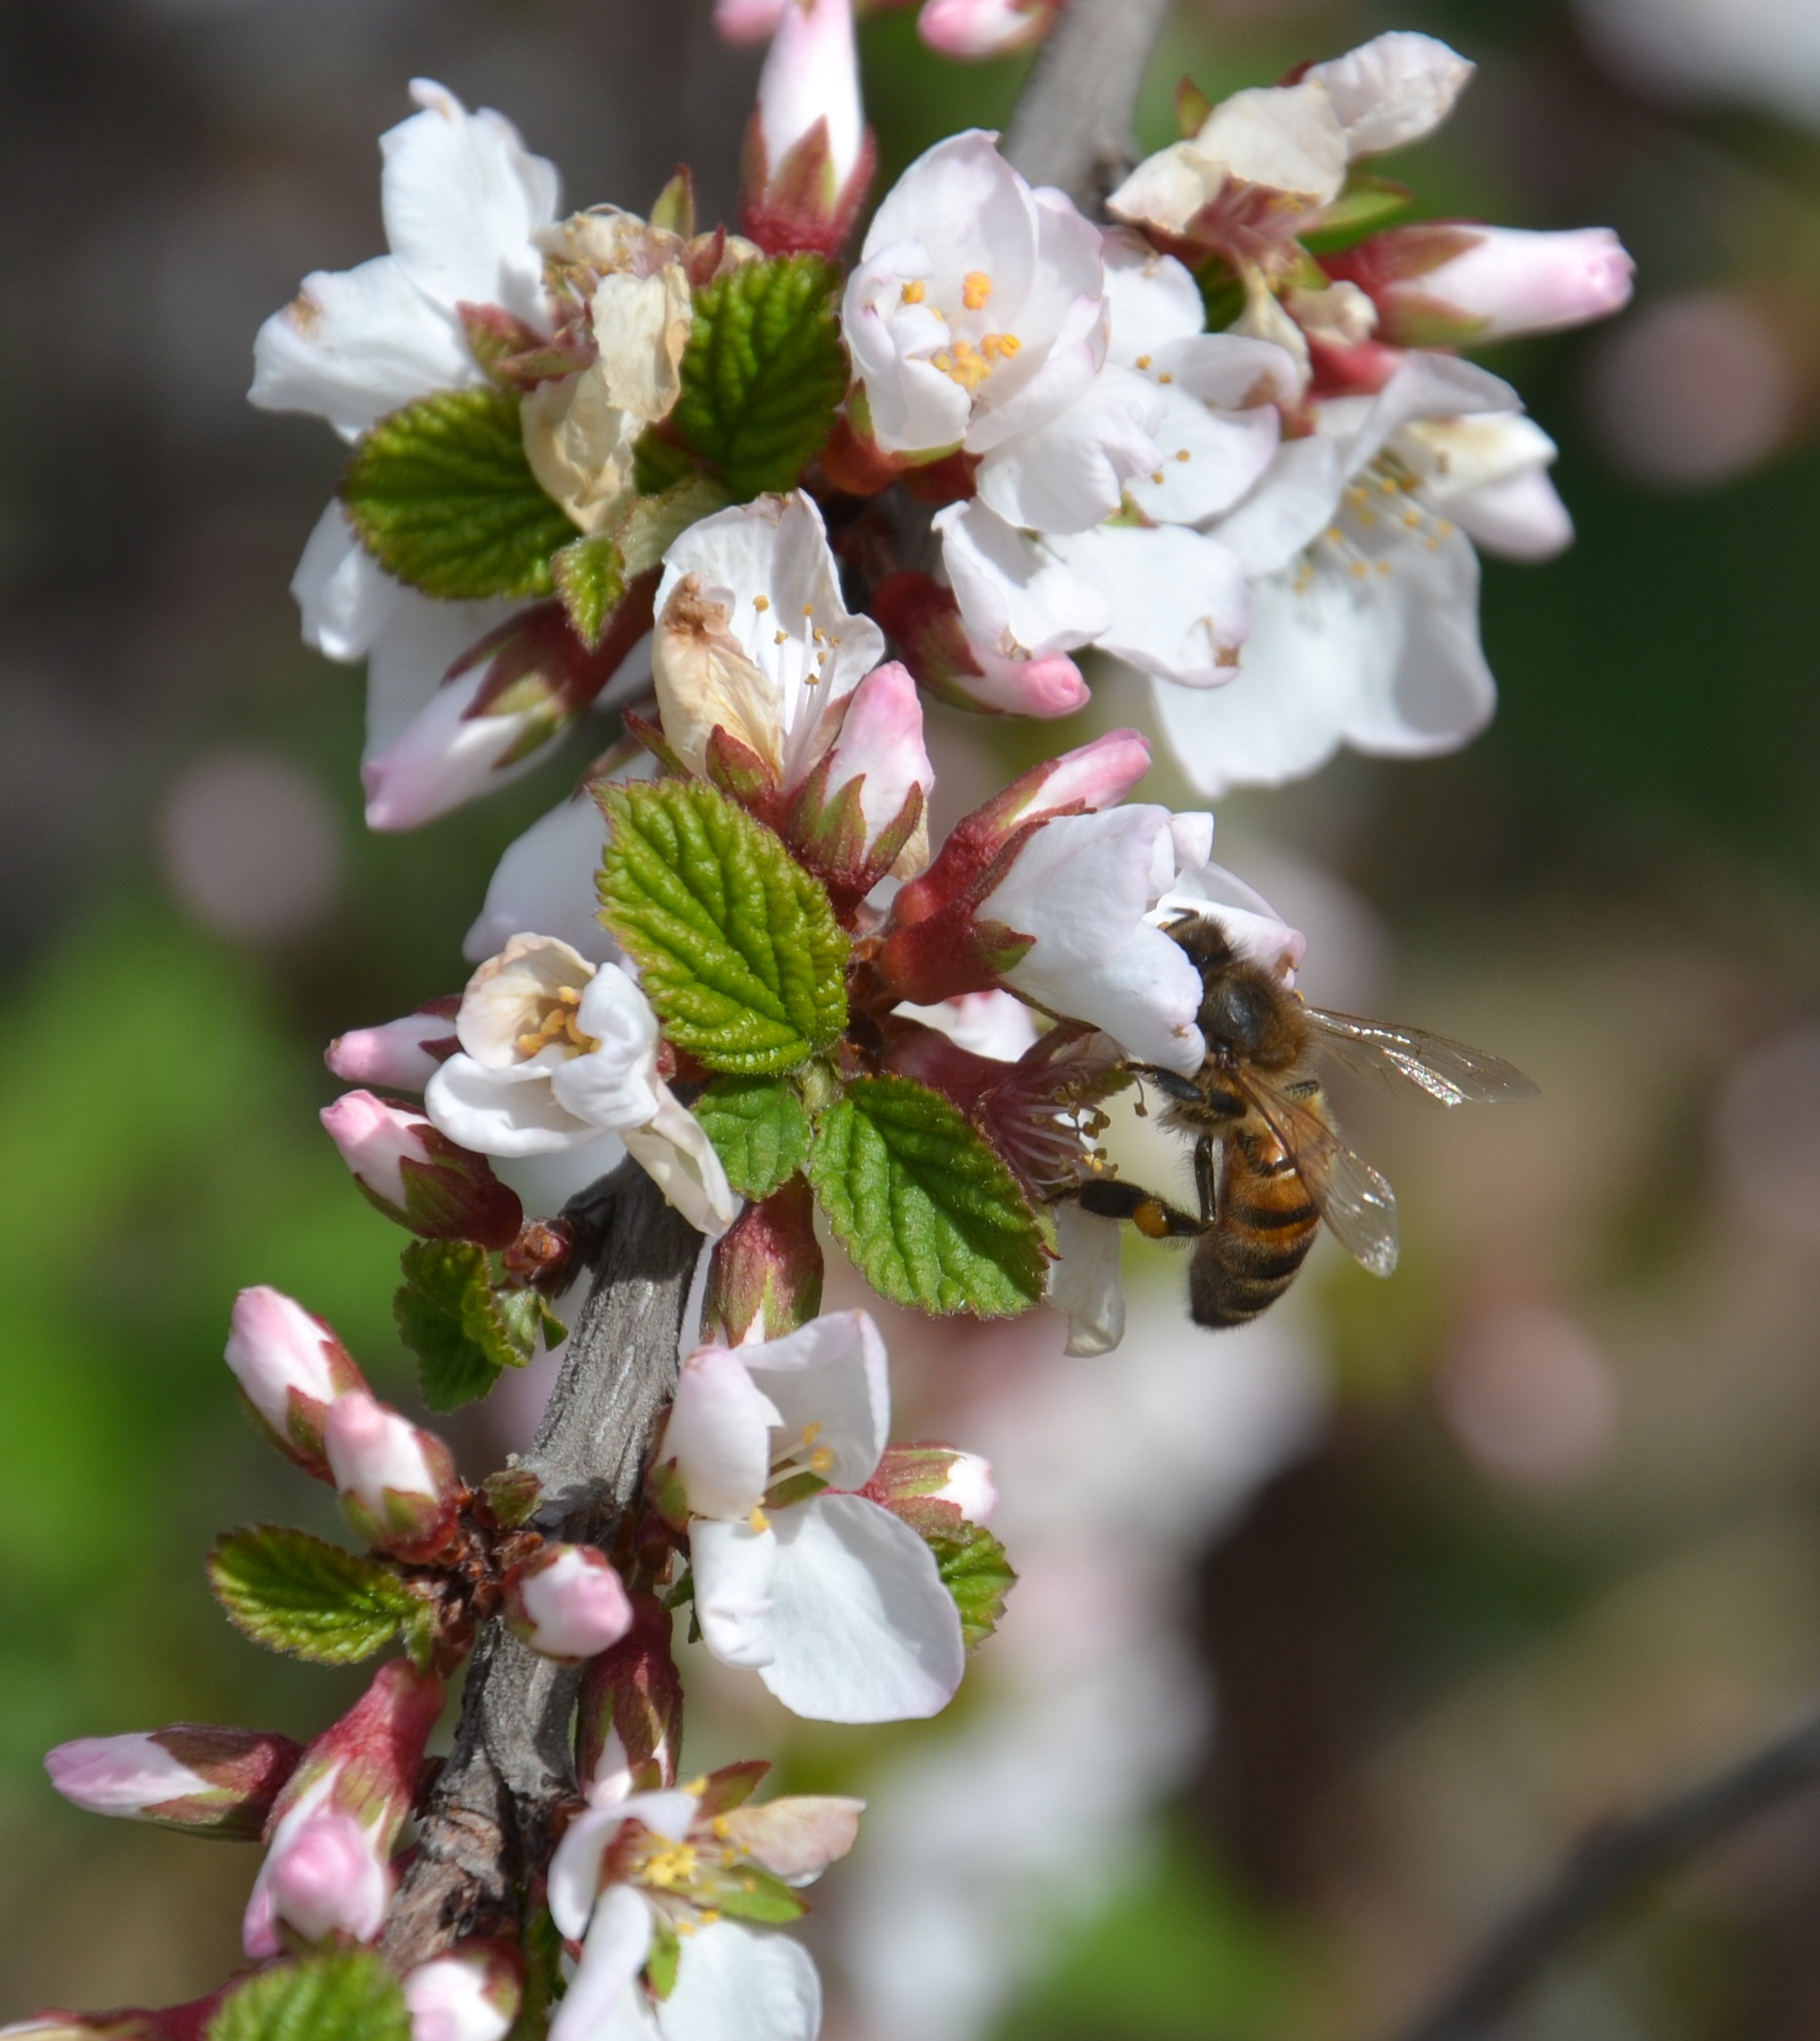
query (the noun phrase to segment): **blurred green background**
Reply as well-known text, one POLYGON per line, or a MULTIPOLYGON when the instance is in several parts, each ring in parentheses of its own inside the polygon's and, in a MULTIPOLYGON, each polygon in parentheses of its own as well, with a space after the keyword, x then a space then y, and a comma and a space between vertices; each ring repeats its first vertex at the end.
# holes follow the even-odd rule
MULTIPOLYGON (((1392 1286, 1322 1263, 1307 1330, 1334 1384, 1322 1435, 1195 1564, 1192 1635, 1217 1690, 1220 1732, 1114 1900, 1004 2016, 1004 2041, 1266 2041, 1385 2031, 1590 1820, 1717 1765, 1820 1693, 1820 462, 1808 434, 1820 379, 1820 57, 1800 0, 1731 23, 1775 45, 1759 70, 1808 67, 1778 93, 1648 60, 1725 28, 1708 0, 1378 5, 1181 0, 1141 112, 1146 143, 1164 143, 1182 71, 1215 96, 1397 25, 1444 34, 1482 68, 1451 128, 1392 166, 1431 210, 1536 226, 1614 225, 1641 259, 1639 305, 1617 328, 1513 347, 1495 359, 1555 438, 1579 543, 1552 565, 1486 568, 1484 628, 1503 702, 1490 734, 1458 759, 1401 767, 1346 758, 1302 787, 1228 803, 1225 848, 1320 879, 1371 966, 1373 1006, 1495 1044, 1542 1079, 1545 1104, 1487 1135, 1359 1106, 1357 1124, 1404 1201, 1408 1258, 1392 1286)), ((328 1036, 459 986, 459 941, 499 849, 563 791, 589 751, 409 839, 369 838, 358 821, 359 677, 304 651, 284 585, 339 463, 325 430, 244 408, 252 331, 311 268, 346 267, 380 249, 374 143, 418 72, 510 114, 582 202, 648 202, 679 156, 694 163, 710 214, 729 209, 755 58, 716 45, 703 8, 596 0, 20 0, 0 14, 0 2019, 46 2004, 156 2003, 205 1989, 231 1964, 251 1855, 92 1820, 54 1800, 38 1766, 51 1742, 182 1718, 257 1722, 309 1735, 356 1684, 260 1657, 217 1617, 199 1563, 216 1529, 264 1517, 331 1525, 319 1493, 253 1445, 218 1360, 234 1290, 268 1280, 331 1319, 388 1394, 411 1394, 388 1313, 398 1238, 354 1196, 313 1115, 335 1090, 319 1059, 328 1036)), ((1522 2014, 1523 2032, 1687 2041, 1820 2033, 1820 1807, 1795 1805, 1562 1969, 1522 2014)), ((943 132, 1004 120, 1025 66, 942 64, 899 13, 867 24, 867 90, 889 175, 943 132)), ((1056 749, 1142 705, 1111 684, 1078 723, 1003 741, 1056 749)))

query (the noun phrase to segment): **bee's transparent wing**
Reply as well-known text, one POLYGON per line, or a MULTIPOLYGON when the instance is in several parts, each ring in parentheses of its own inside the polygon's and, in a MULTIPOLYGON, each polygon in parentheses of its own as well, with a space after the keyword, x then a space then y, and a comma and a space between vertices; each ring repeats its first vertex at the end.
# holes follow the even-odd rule
POLYGON ((1320 1044, 1346 1067, 1364 1074, 1406 1082, 1422 1097, 1447 1107, 1470 1102, 1491 1104, 1533 1099, 1540 1095, 1534 1082, 1508 1062, 1467 1045, 1426 1031, 1371 1022, 1354 1016, 1309 1007, 1306 1014, 1320 1037, 1320 1044))
POLYGON ((1329 1124, 1304 1104, 1284 1095, 1253 1071, 1245 1071, 1239 1082, 1284 1148, 1321 1215, 1341 1245, 1371 1273, 1387 1277, 1394 1272, 1398 1259, 1398 1230, 1395 1195, 1388 1180, 1348 1148, 1329 1124))

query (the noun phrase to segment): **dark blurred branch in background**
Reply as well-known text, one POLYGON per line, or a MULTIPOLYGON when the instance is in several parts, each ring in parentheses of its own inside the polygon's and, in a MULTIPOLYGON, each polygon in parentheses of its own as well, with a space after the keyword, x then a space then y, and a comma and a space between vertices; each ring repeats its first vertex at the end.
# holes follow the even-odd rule
POLYGON ((1006 155, 1034 185, 1057 186, 1068 193, 1091 217, 1100 217, 1105 199, 1135 161, 1137 151, 1132 130, 1134 112, 1152 52, 1170 12, 1171 0, 1071 0, 1041 53, 1030 82, 1020 100, 1005 144, 1006 155))
POLYGON ((1470 2041, 1492 2030, 1548 1965, 1601 1916, 1799 1792, 1820 1784, 1820 1713, 1720 1774, 1630 1822, 1605 1824, 1585 1836, 1553 1884, 1520 1909, 1471 1963, 1447 1995, 1404 2031, 1401 2041, 1470 2041))

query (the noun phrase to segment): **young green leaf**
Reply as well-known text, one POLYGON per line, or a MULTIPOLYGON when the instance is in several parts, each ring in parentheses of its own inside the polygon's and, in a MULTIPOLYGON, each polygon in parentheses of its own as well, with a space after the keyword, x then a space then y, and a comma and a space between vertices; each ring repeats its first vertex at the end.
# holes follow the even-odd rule
POLYGON ((985 1527, 962 1519, 958 1527, 920 1530, 936 1560, 939 1573, 959 1612, 965 1645, 971 1651, 991 1635, 1003 1615, 1006 1597, 1017 1578, 999 1540, 985 1527))
POLYGON ((681 367, 682 388, 671 423, 678 437, 696 454, 719 469, 737 500, 792 488, 828 438, 849 380, 848 362, 834 314, 840 273, 819 255, 800 254, 761 259, 733 268, 695 292, 693 325, 681 367))
POLYGON ((382 419, 360 441, 342 481, 341 498, 365 547, 393 574, 430 596, 450 599, 548 596, 552 587, 550 556, 576 538, 574 524, 538 484, 523 450, 516 393, 483 385, 422 398, 382 419))
POLYGON ((553 581, 571 629, 590 652, 598 648, 611 617, 626 593, 627 574, 620 547, 610 533, 573 539, 553 556, 550 564, 553 581))
POLYGON ((810 1123, 801 1099, 791 1084, 777 1079, 728 1077, 717 1081, 696 1103, 694 1110, 719 1155, 733 1190, 756 1202, 769 1197, 803 1166, 808 1153, 810 1123))
POLYGON ((487 1394, 504 1369, 522 1367, 530 1360, 540 1330, 548 1346, 566 1335, 539 1292, 493 1290, 486 1252, 474 1240, 424 1240, 411 1242, 400 1257, 404 1280, 392 1298, 394 1316, 403 1342, 417 1355, 424 1399, 433 1411, 449 1411, 487 1394))
POLYGON ((961 1112, 940 1094, 904 1077, 860 1078, 815 1122, 809 1175, 836 1234, 873 1288, 887 1297, 935 1313, 970 1312, 986 1317, 1015 1315, 1039 1301, 1042 1291, 1045 1261, 1041 1228, 1008 1169, 961 1112))
POLYGON ((208 1560, 209 1584, 232 1622, 251 1640, 273 1650, 317 1663, 350 1664, 372 1657, 399 1632, 420 1624, 428 1606, 408 1591, 396 1573, 380 1562, 351 1553, 301 1530, 263 1526, 224 1535, 208 1560))
POLYGON ((844 974, 848 946, 822 885, 795 861, 778 836, 706 783, 671 780, 609 787, 603 798, 614 827, 600 880, 604 920, 640 967, 642 983, 672 1042, 713 1069, 748 1076, 795 1070, 838 1037, 847 1020, 844 974))
POLYGON ((411 2041, 412 2022, 399 1983, 376 1955, 360 1951, 310 1957, 260 1972, 233 1991, 217 2009, 206 2030, 205 2041, 411 2041))

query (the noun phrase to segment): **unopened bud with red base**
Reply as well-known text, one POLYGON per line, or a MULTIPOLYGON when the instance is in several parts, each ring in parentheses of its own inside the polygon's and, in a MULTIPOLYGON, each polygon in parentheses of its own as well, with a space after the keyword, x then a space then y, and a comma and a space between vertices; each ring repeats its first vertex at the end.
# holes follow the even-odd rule
POLYGON ((515 1194, 498 1180, 485 1158, 451 1142, 423 1115, 358 1090, 344 1095, 321 1112, 321 1120, 368 1201, 398 1223, 424 1238, 469 1239, 501 1251, 516 1240, 523 1221, 523 1208, 515 1194))
POLYGON ((633 1624, 631 1606, 620 1576, 605 1555, 590 1545, 548 1543, 531 1558, 510 1569, 506 1577, 503 1615, 508 1627, 536 1652, 563 1663, 579 1663, 593 1658, 623 1639, 633 1624))
POLYGON ((304 1756, 304 1747, 280 1734, 205 1724, 177 1724, 156 1731, 75 1741, 57 1746, 44 1759, 52 1784, 67 1800, 89 1811, 230 1839, 255 1839, 262 1833, 275 1801, 304 1756))
POLYGON ((265 1285, 244 1288, 236 1298, 225 1355, 255 1423, 278 1450, 317 1479, 331 1480, 323 1442, 323 1427, 330 1406, 341 1395, 367 1387, 362 1373, 330 1328, 284 1294, 265 1285))
POLYGON ((813 1197, 806 1181, 799 1174, 762 1201, 750 1204, 713 1248, 705 1297, 705 1316, 711 1330, 729 1346, 778 1338, 810 1321, 820 1311, 824 1271, 823 1254, 815 1235, 813 1197))
POLYGON ((356 1706, 309 1745, 275 1806, 268 1829, 268 1848, 247 1906, 242 1931, 246 1954, 258 1960, 287 1949, 376 1939, 393 1889, 392 1855, 415 1801, 428 1740, 441 1713, 444 1696, 441 1682, 399 1658, 383 1666, 356 1706))
POLYGON ((323 1428, 326 1457, 347 1518, 355 1530, 375 1546, 408 1560, 427 1559, 444 1544, 454 1525, 459 1485, 449 1450, 442 1441, 360 1390, 338 1398, 323 1428))
POLYGON ((874 139, 864 123, 851 0, 784 0, 759 85, 758 102, 746 133, 741 209, 741 231, 768 253, 813 251, 833 256, 845 239, 869 185, 876 161, 874 139))

